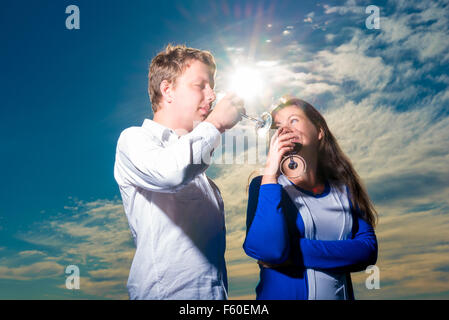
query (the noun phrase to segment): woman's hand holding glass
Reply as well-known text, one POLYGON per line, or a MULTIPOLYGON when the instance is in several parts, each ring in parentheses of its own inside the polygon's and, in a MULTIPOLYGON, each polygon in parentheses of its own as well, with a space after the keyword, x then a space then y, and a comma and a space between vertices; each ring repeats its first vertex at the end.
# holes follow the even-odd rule
POLYGON ((286 154, 294 149, 294 141, 300 138, 294 133, 282 127, 280 127, 273 136, 270 142, 270 147, 269 152, 267 157, 267 161, 263 173, 262 184, 273 183, 277 183, 277 179, 280 174, 280 163, 283 158, 286 154))

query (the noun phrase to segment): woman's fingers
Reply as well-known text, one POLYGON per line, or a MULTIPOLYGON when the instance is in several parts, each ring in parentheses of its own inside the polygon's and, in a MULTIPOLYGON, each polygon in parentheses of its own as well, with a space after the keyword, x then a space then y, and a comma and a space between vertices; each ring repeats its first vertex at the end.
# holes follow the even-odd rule
POLYGON ((275 131, 275 132, 271 139, 271 142, 274 142, 277 138, 278 140, 279 134, 279 130, 275 131))
POLYGON ((279 136, 278 140, 279 142, 289 140, 295 140, 299 138, 297 134, 293 133, 285 133, 287 134, 283 134, 279 136))
POLYGON ((292 147, 293 149, 294 145, 294 142, 290 139, 286 139, 288 140, 280 141, 279 141, 277 145, 278 149, 278 150, 284 147, 292 147))
POLYGON ((277 144, 278 146, 283 143, 287 142, 288 143, 292 143, 293 145, 293 141, 298 139, 298 136, 292 133, 290 133, 279 135, 279 131, 277 131, 273 136, 271 142, 271 147, 273 147, 277 144))
POLYGON ((278 151, 284 148, 293 149, 294 145, 294 143, 289 141, 285 141, 287 142, 282 143, 277 146, 278 150, 277 148, 278 151))
POLYGON ((287 153, 292 151, 293 149, 293 147, 282 147, 284 148, 280 148, 278 152, 281 157, 282 157, 287 153))

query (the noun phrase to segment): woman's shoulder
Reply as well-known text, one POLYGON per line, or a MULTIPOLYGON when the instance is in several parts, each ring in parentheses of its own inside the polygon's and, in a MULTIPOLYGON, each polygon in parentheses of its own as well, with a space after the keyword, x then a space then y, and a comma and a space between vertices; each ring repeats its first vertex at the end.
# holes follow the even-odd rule
POLYGON ((261 175, 257 176, 252 179, 250 184, 256 184, 260 185, 263 177, 264 176, 261 175))
POLYGON ((327 182, 331 188, 342 194, 346 194, 349 195, 349 189, 347 185, 344 182, 332 180, 327 180, 327 182))
POLYGON ((249 190, 252 190, 259 189, 261 184, 262 178, 264 176, 260 175, 253 178, 248 186, 249 190))

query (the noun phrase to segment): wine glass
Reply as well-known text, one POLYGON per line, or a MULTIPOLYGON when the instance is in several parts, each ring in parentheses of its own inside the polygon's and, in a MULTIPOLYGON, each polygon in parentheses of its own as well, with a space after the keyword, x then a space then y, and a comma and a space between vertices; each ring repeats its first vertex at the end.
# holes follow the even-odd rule
MULTIPOLYGON (((255 126, 256 132, 257 134, 261 136, 266 134, 270 129, 272 124, 272 117, 270 113, 268 112, 263 112, 260 116, 256 118, 256 117, 245 115, 247 114, 240 113, 241 116, 246 119, 252 121, 255 126)), ((218 91, 220 92, 216 92, 216 99, 215 104, 216 104, 227 94, 224 92, 218 91)))
MULTIPOLYGON (((282 174, 288 178, 297 178, 306 172, 307 166, 305 159, 299 155, 299 153, 302 147, 302 143, 298 142, 294 142, 293 150, 289 152, 285 155, 281 161, 280 166, 280 170, 282 174)), ((291 132, 291 130, 287 128, 281 128, 279 134, 283 134, 291 132)))
POLYGON ((270 113, 268 112, 264 112, 259 116, 261 117, 256 118, 240 113, 242 117, 243 117, 253 122, 255 126, 256 131, 258 135, 263 135, 267 133, 271 127, 272 123, 272 117, 270 113))
POLYGON ((284 157, 281 161, 280 166, 280 170, 282 174, 288 178, 297 178, 306 172, 307 167, 305 159, 298 154, 302 147, 302 143, 294 143, 295 145, 293 150, 284 157))

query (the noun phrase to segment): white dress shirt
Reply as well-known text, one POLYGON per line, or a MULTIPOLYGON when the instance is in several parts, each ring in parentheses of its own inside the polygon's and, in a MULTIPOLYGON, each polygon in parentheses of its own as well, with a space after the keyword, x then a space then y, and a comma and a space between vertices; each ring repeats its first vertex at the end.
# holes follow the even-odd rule
POLYGON ((147 118, 141 127, 131 127, 122 132, 117 145, 114 175, 120 189, 124 207, 136 248, 127 284, 130 299, 227 299, 227 277, 224 257, 225 249, 225 222, 223 201, 219 189, 205 174, 208 164, 203 161, 220 142, 220 132, 211 124, 207 122, 200 123, 189 133, 180 137, 174 131, 147 118))

